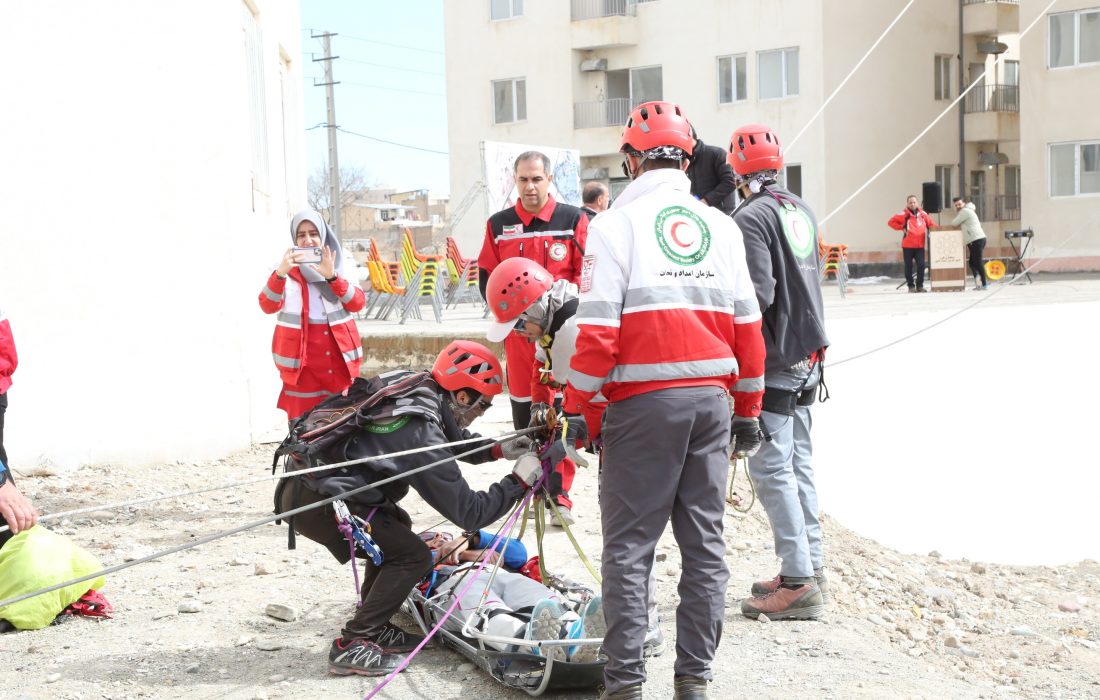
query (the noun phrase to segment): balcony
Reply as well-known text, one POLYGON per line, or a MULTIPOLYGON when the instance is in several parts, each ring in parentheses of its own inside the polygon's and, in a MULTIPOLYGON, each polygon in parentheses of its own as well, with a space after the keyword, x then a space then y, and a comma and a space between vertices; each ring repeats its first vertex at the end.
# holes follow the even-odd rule
POLYGON ((630 98, 613 98, 599 101, 574 103, 574 129, 583 129, 613 126, 620 129, 625 123, 630 113, 630 98))
POLYGON ((963 34, 972 35, 998 36, 1005 34, 1015 34, 1019 32, 1019 0, 963 0, 963 34))
POLYGON ((978 218, 983 222, 1020 221, 1021 197, 1018 195, 991 195, 984 197, 975 197, 973 201, 978 218))
POLYGON ((571 0, 572 38, 572 48, 576 50, 587 50, 635 45, 638 43, 637 6, 636 0, 571 0))
POLYGON ((995 84, 974 87, 964 98, 964 125, 966 142, 999 142, 1019 140, 1019 112, 1020 90, 1018 85, 995 84))

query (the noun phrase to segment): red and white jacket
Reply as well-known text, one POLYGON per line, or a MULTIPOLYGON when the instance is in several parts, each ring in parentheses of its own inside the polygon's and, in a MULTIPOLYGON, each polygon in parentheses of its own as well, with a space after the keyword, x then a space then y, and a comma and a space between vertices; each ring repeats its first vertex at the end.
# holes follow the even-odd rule
POLYGON ((17 352, 9 322, 1 308, 0 310, 0 394, 4 394, 12 384, 11 376, 17 368, 18 362, 17 352))
POLYGON ((915 214, 906 209, 891 217, 887 223, 890 228, 903 232, 902 248, 925 248, 926 238, 927 231, 936 224, 925 211, 919 208, 915 214))
MULTIPOLYGON (((298 270, 292 268, 286 278, 281 278, 274 270, 259 295, 259 307, 266 313, 278 313, 272 344, 273 358, 283 381, 288 384, 297 384, 302 368, 309 326, 309 298, 307 284, 298 270)), ((359 285, 352 285, 341 276, 329 284, 339 303, 332 303, 322 298, 328 324, 352 378, 358 377, 362 356, 362 341, 353 314, 365 307, 365 295, 359 285)))
POLYGON ((577 413, 599 390, 612 402, 664 388, 692 386, 722 386, 733 393, 736 416, 758 417, 763 393, 765 349, 761 333, 761 313, 747 266, 742 234, 731 218, 691 197, 689 181, 684 173, 669 168, 646 172, 624 189, 612 208, 593 221, 581 276, 581 297, 576 317, 579 331, 563 408, 577 413))

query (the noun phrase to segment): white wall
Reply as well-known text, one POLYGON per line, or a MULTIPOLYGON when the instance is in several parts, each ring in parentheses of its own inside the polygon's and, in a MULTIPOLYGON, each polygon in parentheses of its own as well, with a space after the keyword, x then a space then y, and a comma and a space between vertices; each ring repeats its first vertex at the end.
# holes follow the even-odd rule
POLYGON ((304 203, 300 111, 299 24, 297 3, 258 1, 262 26, 270 168, 266 193, 252 190, 249 107, 244 46, 244 4, 231 0, 206 0, 176 6, 132 0, 109 3, 67 3, 63 13, 51 4, 20 0, 0 5, 6 107, 0 115, 0 187, 9 213, 0 227, 0 301, 11 320, 21 360, 10 395, 4 440, 16 469, 47 461, 63 467, 93 462, 153 463, 215 455, 247 444, 286 423, 274 407, 279 385, 268 351, 273 322, 258 310, 255 297, 286 241, 289 210, 304 203), (286 84, 287 124, 283 125, 279 77, 280 53, 293 59, 286 84))

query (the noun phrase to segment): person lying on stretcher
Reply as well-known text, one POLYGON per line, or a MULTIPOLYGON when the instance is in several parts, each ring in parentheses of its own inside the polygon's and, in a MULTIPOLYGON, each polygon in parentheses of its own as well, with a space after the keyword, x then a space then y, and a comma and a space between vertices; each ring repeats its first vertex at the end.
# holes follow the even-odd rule
MULTIPOLYGON (((420 535, 432 550, 438 564, 419 587, 424 597, 434 599, 443 609, 448 609, 457 594, 459 603, 444 625, 449 631, 461 634, 468 621, 475 631, 490 636, 531 641, 602 638, 606 632, 601 597, 588 590, 569 597, 517 572, 526 562, 526 548, 514 538, 505 538, 487 553, 499 567, 494 575, 492 566, 479 571, 473 565, 460 563, 477 561, 492 542, 492 534, 483 530, 467 538, 454 539, 449 533, 426 532, 420 535)), ((499 651, 542 654, 557 661, 592 663, 598 661, 599 645, 567 645, 539 647, 485 640, 486 646, 499 651)))

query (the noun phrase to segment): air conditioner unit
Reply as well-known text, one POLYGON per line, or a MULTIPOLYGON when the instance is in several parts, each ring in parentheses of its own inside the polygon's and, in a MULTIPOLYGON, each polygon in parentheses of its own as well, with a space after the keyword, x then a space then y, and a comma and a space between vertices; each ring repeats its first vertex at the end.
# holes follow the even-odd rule
POLYGON ((582 61, 580 65, 580 69, 582 72, 607 71, 607 58, 599 58, 597 59, 591 59, 582 61))
POLYGON ((581 179, 586 180, 607 180, 609 176, 609 172, 608 168, 587 168, 581 170, 581 179))

